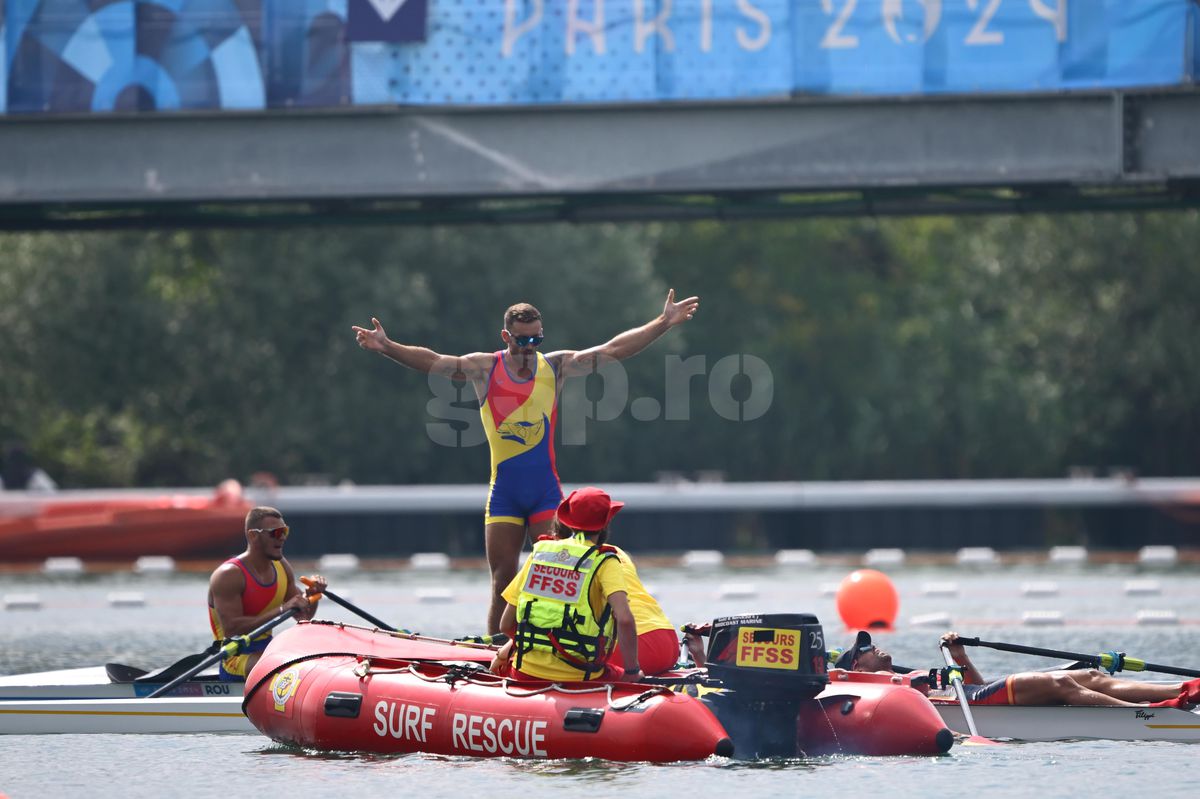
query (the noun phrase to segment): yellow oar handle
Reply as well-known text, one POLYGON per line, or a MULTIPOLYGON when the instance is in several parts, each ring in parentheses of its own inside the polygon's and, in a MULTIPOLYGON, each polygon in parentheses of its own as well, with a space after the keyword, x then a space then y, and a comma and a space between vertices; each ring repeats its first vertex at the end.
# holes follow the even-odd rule
POLYGON ((221 648, 221 652, 228 657, 238 654, 245 649, 249 647, 251 640, 248 635, 243 635, 232 638, 225 644, 221 648))

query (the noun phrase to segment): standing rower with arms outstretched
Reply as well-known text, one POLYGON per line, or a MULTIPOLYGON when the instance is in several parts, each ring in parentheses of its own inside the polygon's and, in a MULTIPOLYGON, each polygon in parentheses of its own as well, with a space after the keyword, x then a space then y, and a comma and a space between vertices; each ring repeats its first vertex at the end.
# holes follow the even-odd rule
POLYGON ((560 350, 544 355, 537 350, 545 338, 541 313, 531 304, 519 303, 506 309, 500 334, 506 349, 491 353, 478 352, 460 356, 443 355, 424 347, 403 344, 390 340, 378 319, 371 318, 372 328, 353 327, 358 345, 417 371, 453 378, 460 375, 471 380, 480 403, 480 411, 491 454, 491 483, 485 511, 485 546, 491 577, 492 592, 487 619, 487 633, 496 634, 505 604, 501 594, 518 571, 521 549, 526 539, 532 541, 548 531, 563 495, 555 465, 553 439, 562 380, 591 372, 603 359, 622 360, 637 354, 673 327, 691 319, 699 308, 698 296, 676 302, 673 288, 669 292, 661 314, 646 324, 619 334, 605 343, 582 351, 560 350))

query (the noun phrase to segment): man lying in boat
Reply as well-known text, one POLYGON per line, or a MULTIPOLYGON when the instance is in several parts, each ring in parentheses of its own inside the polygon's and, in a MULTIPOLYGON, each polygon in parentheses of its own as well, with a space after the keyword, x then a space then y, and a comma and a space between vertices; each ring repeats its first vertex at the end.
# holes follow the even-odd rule
MULTIPOLYGON (((1188 710, 1200 702, 1200 678, 1186 682, 1154 683, 1116 678, 1094 669, 1021 672, 986 681, 968 657, 955 632, 947 632, 941 639, 953 659, 961 667, 968 703, 976 705, 1044 705, 1173 707, 1188 710)), ((859 630, 853 646, 841 653, 833 667, 852 671, 896 673, 891 656, 874 645, 868 632, 859 630)))
POLYGON ((519 678, 557 681, 636 681, 643 676, 639 655, 642 640, 646 642, 647 668, 656 672, 673 667, 678 649, 672 626, 658 605, 642 585, 626 552, 607 544, 611 519, 624 506, 599 488, 589 487, 574 491, 558 506, 553 536, 541 537, 518 574, 502 593, 507 603, 501 618, 501 630, 513 639, 499 653, 492 670, 519 678))
MULTIPOLYGON (((310 601, 309 597, 322 593, 328 584, 323 576, 313 576, 306 592, 301 593, 292 567, 283 556, 283 546, 291 532, 280 512, 273 507, 259 506, 251 509, 245 517, 244 528, 247 545, 245 551, 221 564, 211 575, 208 601, 210 624, 215 641, 247 634, 286 610, 297 608, 296 619, 307 620, 313 618, 319 598, 310 601)), ((248 649, 223 661, 220 667, 221 680, 243 681, 269 643, 272 634, 269 630, 252 641, 248 649)))

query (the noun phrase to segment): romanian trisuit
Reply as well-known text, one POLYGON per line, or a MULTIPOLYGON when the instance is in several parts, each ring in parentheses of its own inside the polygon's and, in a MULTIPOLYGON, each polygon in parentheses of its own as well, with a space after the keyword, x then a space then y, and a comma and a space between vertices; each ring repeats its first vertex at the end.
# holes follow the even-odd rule
POLYGON ((490 489, 485 510, 485 523, 505 522, 525 526, 553 517, 563 495, 556 469, 553 441, 556 423, 559 381, 555 369, 541 353, 537 353, 533 376, 524 380, 518 379, 507 368, 501 351, 497 351, 494 358, 480 412, 491 455, 490 489))
POLYGON ((581 534, 561 539, 546 536, 539 540, 518 574, 504 591, 504 598, 516 608, 517 625, 513 665, 516 670, 531 677, 556 681, 582 681, 602 678, 615 642, 615 626, 608 597, 627 590, 623 571, 614 547, 596 545, 581 534))
MULTIPOLYGON (((236 565, 243 573, 245 585, 242 594, 243 615, 258 616, 269 610, 279 609, 284 601, 288 583, 287 575, 281 561, 273 561, 274 579, 269 583, 261 583, 238 557, 233 557, 224 562, 236 565)), ((230 681, 241 681, 245 679, 247 662, 249 655, 262 652, 270 641, 273 632, 269 630, 253 640, 247 649, 224 660, 220 666, 220 679, 230 681)), ((222 641, 226 637, 210 598, 209 613, 210 626, 215 641, 222 641)))

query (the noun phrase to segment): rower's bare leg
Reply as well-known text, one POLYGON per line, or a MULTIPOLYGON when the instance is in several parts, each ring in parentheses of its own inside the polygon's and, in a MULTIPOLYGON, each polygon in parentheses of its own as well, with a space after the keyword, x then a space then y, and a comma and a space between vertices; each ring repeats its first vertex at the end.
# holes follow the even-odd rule
POLYGON ((1183 684, 1179 682, 1160 684, 1154 684, 1116 678, 1096 670, 1065 671, 1064 673, 1085 688, 1128 702, 1157 702, 1175 698, 1179 695, 1183 684))
POLYGON ((1012 689, 1015 702, 1021 705, 1064 705, 1087 706, 1138 706, 1138 702, 1125 701, 1083 686, 1070 676, 1068 672, 1033 672, 1013 675, 1012 689))
POLYGON ((521 550, 526 537, 525 525, 508 522, 492 522, 485 525, 485 550, 491 576, 491 596, 487 619, 487 633, 491 635, 499 632, 500 620, 506 603, 502 596, 503 591, 519 571, 521 550))

